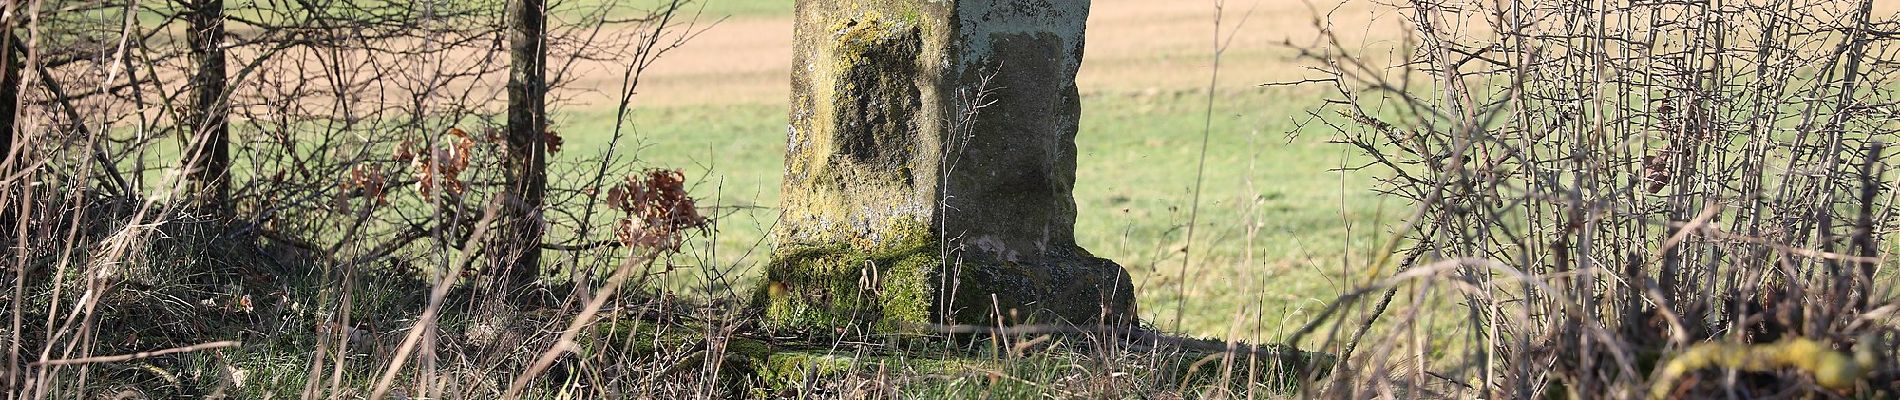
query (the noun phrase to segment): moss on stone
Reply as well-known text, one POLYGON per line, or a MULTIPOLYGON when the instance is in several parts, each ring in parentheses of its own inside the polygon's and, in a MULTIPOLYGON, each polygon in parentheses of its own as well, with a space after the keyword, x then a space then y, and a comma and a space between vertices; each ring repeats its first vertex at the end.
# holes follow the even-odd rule
MULTIPOLYGON (((801 77, 807 90, 794 92, 793 139, 787 150, 786 179, 781 201, 787 220, 774 234, 779 238, 810 243, 849 242, 879 231, 872 229, 908 220, 928 219, 928 211, 916 205, 928 198, 929 175, 915 176, 916 171, 929 170, 912 164, 929 148, 918 133, 924 131, 933 110, 927 105, 927 87, 917 79, 927 68, 924 58, 923 27, 900 16, 917 12, 897 10, 898 19, 872 8, 827 18, 819 44, 810 45, 809 63, 816 67, 801 77)), ((860 8, 853 2, 834 6, 846 9, 860 8)))
MULTIPOLYGON (((1132 322, 1136 315, 1129 276, 1115 263, 1090 256, 1073 241, 1073 144, 1076 107, 1070 56, 1080 56, 1079 25, 1067 27, 1070 33, 1002 35, 982 29, 980 37, 958 32, 978 23, 962 3, 937 1, 840 0, 800 6, 796 19, 791 120, 776 249, 753 303, 765 314, 765 326, 818 333, 908 333, 931 323, 989 324, 1132 322), (957 94, 979 83, 978 69, 1016 80, 996 88, 1001 109, 984 113, 971 137, 956 142, 948 124, 962 115, 957 94), (1012 59, 1010 69, 978 68, 967 52, 996 40, 1012 59), (950 156, 971 167, 958 170, 946 168, 950 156)), ((998 26, 1035 31, 1055 27, 998 20, 998 26)))
POLYGON ((703 332, 677 327, 662 329, 652 321, 625 319, 618 321, 593 325, 591 334, 581 335, 577 340, 581 352, 590 352, 611 350, 634 357, 649 357, 669 351, 682 351, 704 341, 703 332))
POLYGON ((896 19, 887 18, 877 11, 867 11, 858 18, 838 21, 831 26, 832 32, 838 32, 835 42, 834 54, 836 67, 845 68, 855 65, 865 65, 877 61, 869 58, 880 53, 895 52, 915 53, 919 50, 914 36, 920 18, 911 13, 912 17, 896 19))
POLYGON ((1134 301, 1127 275, 1110 260, 1084 256, 1054 258, 1038 264, 960 260, 946 262, 935 231, 917 219, 901 219, 880 230, 877 238, 859 238, 824 244, 784 244, 768 266, 766 282, 756 292, 753 303, 764 312, 765 325, 771 328, 814 331, 861 329, 854 332, 913 333, 934 323, 993 325, 999 316, 1008 324, 1133 322, 1129 320, 1062 319, 1064 315, 1099 316, 1105 302, 1113 310, 1132 310, 1134 301), (1112 294, 1103 288, 1119 288, 1112 294))
POLYGON ((784 390, 794 383, 813 378, 837 378, 852 370, 860 364, 858 359, 828 354, 798 351, 776 353, 766 359, 759 375, 769 388, 776 390, 784 390))
POLYGON ((753 359, 763 359, 768 358, 778 350, 769 344, 756 340, 744 338, 732 338, 728 340, 725 348, 728 353, 736 354, 753 359))
POLYGON ((755 300, 764 311, 767 325, 780 328, 819 328, 866 327, 878 331, 893 332, 930 323, 935 295, 931 280, 940 261, 939 249, 928 227, 916 220, 899 220, 884 231, 890 239, 881 244, 836 243, 821 245, 784 245, 767 269, 767 282, 755 293, 755 300))

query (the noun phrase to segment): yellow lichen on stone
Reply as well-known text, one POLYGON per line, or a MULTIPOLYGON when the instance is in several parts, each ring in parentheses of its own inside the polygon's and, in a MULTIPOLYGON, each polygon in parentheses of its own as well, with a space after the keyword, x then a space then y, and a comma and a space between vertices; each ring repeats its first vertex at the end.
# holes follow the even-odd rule
POLYGON ((845 68, 849 66, 866 62, 866 55, 874 48, 889 46, 902 39, 900 35, 908 29, 907 23, 889 21, 876 11, 866 11, 860 18, 836 22, 831 29, 836 33, 834 55, 837 61, 835 68, 845 68))
POLYGON ((1816 383, 1826 388, 1839 390, 1852 388, 1872 366, 1871 357, 1851 357, 1846 354, 1832 350, 1824 343, 1810 339, 1797 337, 1766 344, 1751 344, 1712 342, 1698 343, 1672 358, 1664 367, 1651 388, 1650 398, 1665 399, 1677 380, 1688 373, 1705 368, 1722 368, 1755 372, 1767 372, 1785 369, 1799 370, 1813 376, 1816 383))

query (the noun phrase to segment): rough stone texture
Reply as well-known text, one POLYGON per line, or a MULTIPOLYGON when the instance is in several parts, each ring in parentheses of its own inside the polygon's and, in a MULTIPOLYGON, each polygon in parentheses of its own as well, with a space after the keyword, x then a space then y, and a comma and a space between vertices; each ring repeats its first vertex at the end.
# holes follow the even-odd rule
POLYGON ((1093 257, 1074 242, 1075 137, 1080 110, 1074 76, 1081 63, 1088 0, 799 0, 796 9, 792 109, 780 221, 774 234, 778 243, 760 298, 770 325, 803 328, 867 328, 883 332, 911 330, 938 323, 995 325, 999 316, 1008 323, 1133 323, 1134 302, 1128 274, 1112 261, 1093 257), (986 87, 993 103, 968 119, 973 94, 986 87))

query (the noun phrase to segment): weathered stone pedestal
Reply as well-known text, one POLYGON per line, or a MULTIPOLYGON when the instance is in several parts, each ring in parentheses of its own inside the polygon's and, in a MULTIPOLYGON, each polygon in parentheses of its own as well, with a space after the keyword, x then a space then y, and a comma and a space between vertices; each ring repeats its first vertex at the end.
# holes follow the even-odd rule
POLYGON ((1094 257, 1074 242, 1075 137, 1080 110, 1075 75, 1081 61, 1088 0, 801 0, 797 1, 791 123, 776 248, 759 296, 769 325, 798 328, 868 328, 879 332, 926 330, 933 324, 997 325, 1029 323, 1126 324, 1134 323, 1133 289, 1126 271, 1112 261, 1094 257))

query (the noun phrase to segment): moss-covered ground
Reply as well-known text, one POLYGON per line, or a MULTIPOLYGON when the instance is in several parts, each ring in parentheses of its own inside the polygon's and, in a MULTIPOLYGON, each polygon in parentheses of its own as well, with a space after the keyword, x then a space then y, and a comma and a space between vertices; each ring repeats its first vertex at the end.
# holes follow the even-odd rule
POLYGON ((656 324, 644 320, 597 325, 587 347, 616 343, 643 343, 638 346, 605 350, 644 359, 673 359, 663 374, 685 377, 713 377, 733 397, 859 397, 878 394, 911 398, 994 398, 1140 396, 1162 393, 1206 393, 1219 390, 1229 394, 1283 395, 1323 373, 1332 361, 1324 355, 1282 351, 1269 347, 1260 352, 1226 353, 1167 346, 1143 347, 1134 342, 1102 342, 1078 335, 1045 335, 944 338, 886 338, 876 342, 815 342, 743 336, 705 336, 700 327, 656 324))

